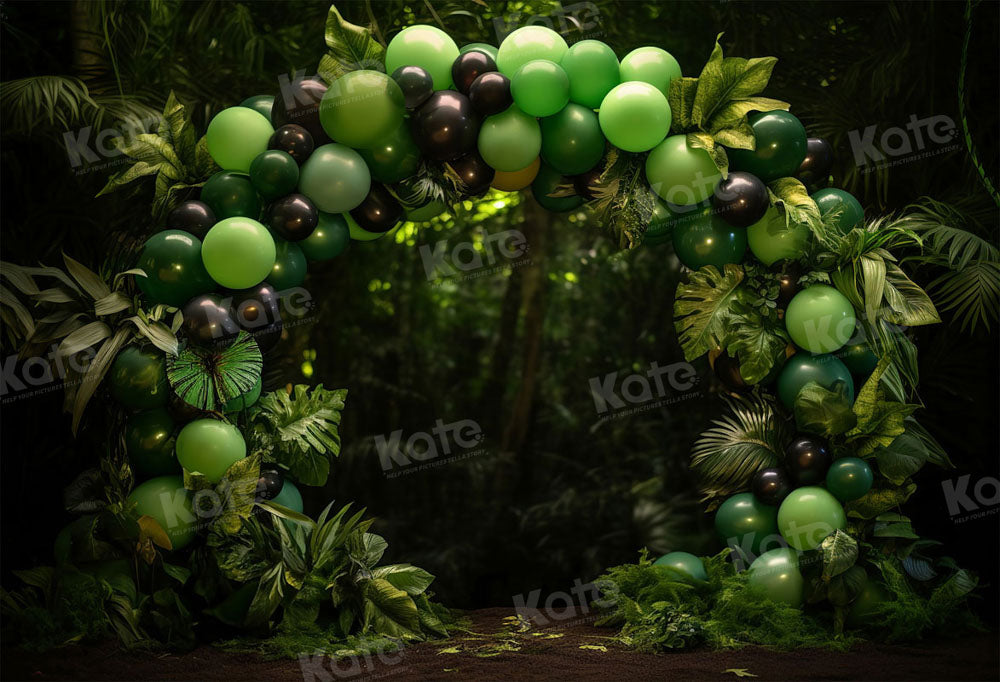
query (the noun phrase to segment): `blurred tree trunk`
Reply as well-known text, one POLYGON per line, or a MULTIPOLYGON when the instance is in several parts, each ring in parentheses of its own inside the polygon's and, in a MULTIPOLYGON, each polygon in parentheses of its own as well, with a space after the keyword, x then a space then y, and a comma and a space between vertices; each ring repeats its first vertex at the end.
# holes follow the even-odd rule
POLYGON ((481 408, 479 413, 484 421, 484 431, 491 435, 503 433, 503 410, 508 371, 514 354, 519 316, 521 308, 523 276, 521 267, 517 267, 509 274, 506 290, 501 303, 499 329, 490 364, 490 369, 481 400, 481 408))
POLYGON ((107 72, 100 28, 93 3, 83 0, 76 0, 71 4, 70 17, 70 29, 73 50, 72 55, 73 74, 83 81, 94 94, 98 90, 94 85, 97 80, 107 72))

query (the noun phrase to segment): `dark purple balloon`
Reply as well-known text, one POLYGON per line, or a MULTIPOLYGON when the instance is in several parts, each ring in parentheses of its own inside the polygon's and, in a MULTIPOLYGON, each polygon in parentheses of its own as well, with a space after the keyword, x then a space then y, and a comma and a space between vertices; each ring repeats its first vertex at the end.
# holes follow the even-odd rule
POLYGON ((469 91, 469 99, 477 113, 484 117, 494 115, 506 110, 513 102, 510 87, 510 80, 504 75, 498 72, 491 72, 480 75, 472 84, 469 91))
POLYGON ((332 142, 320 123, 319 108, 323 96, 327 90, 327 85, 317 76, 312 78, 299 79, 284 83, 275 98, 272 110, 272 121, 275 128, 291 124, 296 124, 306 129, 312 137, 315 147, 332 142))
POLYGON ((479 76, 486 73, 497 72, 497 64, 491 56, 483 52, 471 51, 460 55, 454 62, 452 68, 452 79, 459 92, 468 96, 472 84, 479 76))
POLYGON ((469 196, 476 196, 486 192, 489 188, 495 176, 496 171, 486 163, 478 153, 474 151, 462 157, 447 164, 459 177, 462 182, 462 194, 469 196))
POLYGON ((393 72, 392 77, 403 91, 405 108, 412 110, 421 106, 434 92, 432 77, 423 67, 415 66, 403 66, 398 68, 393 72))
POLYGON ((266 226, 279 236, 287 241, 301 241, 310 236, 318 224, 318 210, 309 198, 301 194, 290 194, 276 200, 268 207, 265 220, 266 226))
POLYGON ((201 239, 217 221, 215 214, 211 208, 204 202, 196 200, 189 200, 179 204, 168 214, 166 222, 166 229, 181 230, 189 233, 201 239))
POLYGON ((756 498, 765 504, 776 506, 791 492, 793 486, 788 474, 781 468, 765 468, 756 472, 751 480, 751 491, 756 498))
POLYGON ((280 468, 273 467, 263 468, 260 471, 257 487, 257 498, 261 500, 270 500, 275 498, 280 492, 283 487, 285 480, 284 473, 280 468))
POLYGON ((411 128, 415 142, 425 156, 433 160, 448 161, 456 159, 473 150, 476 146, 479 127, 479 120, 468 98, 458 92, 450 90, 436 91, 411 117, 411 128))
POLYGON ((368 231, 380 233, 386 232, 396 225, 403 217, 404 211, 401 205, 381 183, 372 183, 369 193, 359 206, 349 212, 351 216, 359 226, 368 231))
POLYGON ((727 178, 720 181, 714 192, 713 205, 723 220, 736 227, 747 227, 754 224, 762 218, 770 205, 770 201, 766 185, 759 178, 749 173, 736 171, 729 173, 727 178))
POLYGON ((797 484, 803 486, 814 485, 824 481, 832 459, 829 447, 825 440, 817 436, 809 434, 798 434, 785 450, 785 467, 797 484))
POLYGON ((192 299, 182 308, 183 320, 181 329, 190 341, 201 346, 210 347, 222 347, 230 344, 239 334, 240 328, 234 318, 233 311, 228 298, 217 294, 205 294, 192 299))
POLYGON ((580 174, 572 177, 574 188, 577 194, 587 200, 592 200, 597 197, 590 189, 597 184, 606 167, 607 160, 605 156, 591 169, 580 174))
POLYGON ((283 325, 280 313, 280 300, 277 293, 271 284, 264 282, 251 288, 229 292, 232 299, 232 306, 237 324, 254 337, 261 351, 266 352, 275 346, 280 339, 283 325))
POLYGON ((300 165, 310 156, 314 149, 315 144, 311 133, 302 126, 294 124, 287 124, 276 129, 269 140, 268 149, 283 151, 287 153, 300 165))
POLYGON ((820 187, 825 186, 832 168, 834 160, 834 155, 832 147, 826 140, 819 138, 807 138, 806 155, 796 174, 799 179, 807 186, 814 187, 820 187))

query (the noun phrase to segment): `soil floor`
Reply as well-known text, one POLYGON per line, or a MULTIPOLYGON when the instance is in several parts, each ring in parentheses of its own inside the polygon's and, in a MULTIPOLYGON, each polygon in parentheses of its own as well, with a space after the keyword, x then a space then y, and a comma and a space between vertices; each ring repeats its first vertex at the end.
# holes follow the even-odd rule
POLYGON ((265 660, 253 654, 228 653, 205 645, 183 655, 122 652, 114 643, 72 646, 40 655, 4 650, 0 672, 3 680, 127 680, 131 681, 192 680, 328 682, 344 680, 386 680, 396 682, 415 680, 650 680, 873 680, 1000 680, 1000 645, 995 633, 942 642, 928 642, 915 646, 861 645, 844 654, 822 650, 775 651, 759 647, 723 652, 700 650, 655 655, 632 652, 610 641, 611 630, 593 627, 586 616, 529 625, 513 617, 510 609, 496 608, 469 612, 469 631, 448 640, 418 644, 398 652, 336 662, 321 655, 308 655, 296 660, 265 660))

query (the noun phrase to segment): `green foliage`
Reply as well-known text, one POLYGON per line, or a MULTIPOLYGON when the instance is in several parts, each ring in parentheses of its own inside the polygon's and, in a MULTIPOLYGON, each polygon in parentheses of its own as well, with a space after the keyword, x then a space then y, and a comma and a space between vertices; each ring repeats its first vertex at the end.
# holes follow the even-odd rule
POLYGON ((811 380, 795 395, 794 412, 796 423, 800 431, 817 434, 828 438, 845 433, 856 426, 857 419, 846 393, 846 387, 839 385, 835 387, 836 391, 831 391, 811 380))
POLYGON ((329 84, 346 73, 359 69, 385 71, 385 47, 375 40, 368 29, 353 24, 345 20, 335 5, 330 5, 325 31, 325 41, 329 51, 321 58, 318 69, 319 75, 329 84))
POLYGON ((779 178, 768 185, 768 192, 772 205, 778 207, 785 219, 786 227, 795 224, 803 224, 809 227, 810 231, 819 238, 826 236, 825 224, 817 205, 810 195, 807 188, 797 178, 779 178))
POLYGON ((191 345, 182 350, 178 356, 167 356, 167 377, 172 389, 186 403, 198 409, 206 411, 219 410, 226 402, 251 391, 260 379, 263 365, 262 355, 253 336, 242 330, 234 342, 222 349, 203 348, 191 345))
POLYGON ((744 276, 744 270, 737 265, 727 264, 722 272, 710 265, 690 274, 688 283, 678 285, 674 302, 674 325, 686 359, 690 361, 715 348, 722 347, 728 329, 732 327, 733 304, 738 296, 738 287, 744 276))

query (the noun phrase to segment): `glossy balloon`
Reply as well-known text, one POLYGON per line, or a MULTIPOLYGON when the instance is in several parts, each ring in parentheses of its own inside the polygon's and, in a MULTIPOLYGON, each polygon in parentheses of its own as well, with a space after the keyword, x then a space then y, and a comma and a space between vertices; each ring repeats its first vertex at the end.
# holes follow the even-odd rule
POLYGON ((646 231, 643 236, 643 243, 649 245, 657 245, 672 242, 673 232, 679 222, 684 222, 695 219, 703 211, 708 210, 708 203, 689 207, 673 207, 657 198, 652 216, 646 231))
POLYGON ((492 184, 492 187, 499 190, 508 192, 521 190, 530 186, 537 176, 540 168, 541 162, 540 158, 536 157, 534 161, 526 167, 516 171, 505 172, 496 170, 492 184))
POLYGON ((818 205, 821 215, 825 218, 833 214, 833 223, 841 234, 846 234, 856 227, 862 226, 864 221, 864 212, 860 203, 854 196, 843 190, 834 188, 827 188, 819 190, 811 195, 818 205))
POLYGON ((800 165, 796 175, 807 187, 814 186, 821 186, 827 182, 834 162, 834 155, 832 147, 826 140, 819 138, 807 138, 805 158, 800 165))
POLYGON ((715 188, 721 180, 721 174, 708 152, 703 149, 689 146, 684 135, 674 135, 665 139, 654 148, 647 158, 645 168, 646 179, 655 193, 673 206, 688 206, 700 203, 712 197, 715 188))
POLYGON ((802 551, 816 549, 824 538, 838 530, 846 529, 846 515, 842 506, 828 491, 820 487, 806 486, 792 491, 784 500, 778 510, 777 523, 782 536, 790 547, 802 551))
POLYGON ((871 490, 874 479, 873 473, 869 465, 862 459, 855 457, 847 457, 836 460, 828 469, 825 480, 827 490, 842 502, 855 500, 865 496, 871 490))
POLYGON ((583 40, 572 45, 562 57, 560 64, 569 78, 570 88, 569 96, 571 101, 592 110, 598 108, 609 91, 620 83, 619 62, 613 50, 603 42, 592 40, 583 40))
POLYGON ((192 343, 207 347, 223 347, 235 340, 240 331, 231 307, 231 301, 227 298, 213 293, 198 296, 190 300, 182 309, 183 316, 182 329, 185 335, 192 343))
POLYGON ((723 220, 737 227, 748 227, 761 220, 770 207, 770 199, 766 185, 758 178, 748 173, 738 171, 729 173, 727 178, 720 180, 714 189, 713 204, 723 220))
POLYGON ((748 574, 748 582, 750 586, 762 590, 768 599, 795 607, 801 606, 803 601, 804 580, 799 568, 799 555, 795 550, 783 547, 768 551, 756 558, 750 566, 748 574))
POLYGON ((427 25, 415 25, 402 30, 390 41, 385 54, 386 72, 393 73, 402 66, 418 66, 426 70, 432 77, 435 90, 444 90, 451 86, 451 67, 459 55, 459 51, 453 39, 441 29, 427 25))
POLYGON ((852 374, 861 377, 866 377, 872 373, 877 365, 878 359, 867 342, 857 334, 848 343, 834 354, 842 361, 852 374))
POLYGON ((560 35, 551 29, 537 25, 522 27, 510 33, 501 43, 496 61, 499 69, 505 76, 512 77, 522 65, 530 61, 541 59, 549 60, 558 64, 568 49, 566 42, 560 35))
POLYGON ((182 549, 196 537, 198 518, 193 512, 190 495, 184 488, 183 478, 178 475, 167 475, 153 478, 136 486, 126 499, 129 504, 135 504, 134 513, 135 517, 148 516, 154 519, 167 534, 174 550, 182 549))
POLYGON ((363 229, 370 232, 383 233, 391 229, 403 218, 403 208, 393 195, 380 183, 373 183, 369 194, 361 204, 350 212, 352 218, 363 229))
POLYGON ((543 162, 536 177, 531 186, 533 197, 544 208, 553 212, 567 212, 579 207, 583 202, 583 198, 576 195, 561 197, 552 197, 548 195, 556 190, 559 185, 571 182, 567 178, 556 171, 543 162))
POLYGON ((326 144, 331 141, 322 126, 319 115, 320 104, 328 86, 318 77, 298 79, 283 85, 275 100, 272 112, 272 120, 275 127, 280 127, 289 124, 296 124, 306 129, 310 134, 316 147, 326 144))
POLYGON ((856 323, 854 310, 849 300, 835 288, 825 285, 817 284, 808 287, 796 295, 788 305, 785 314, 785 326, 793 342, 799 347, 814 353, 830 353, 842 347, 854 334, 856 323))
POLYGON ((832 355, 812 355, 808 353, 800 352, 788 359, 778 378, 777 390, 781 401, 789 411, 793 409, 795 399, 801 389, 812 380, 829 390, 834 391, 839 382, 843 384, 849 401, 854 402, 854 385, 850 372, 842 362, 832 355))
POLYGON ((132 469, 144 476, 157 476, 180 473, 181 468, 174 453, 175 439, 175 423, 169 412, 163 408, 156 408, 131 415, 126 422, 125 435, 125 445, 132 469))
POLYGON ((262 380, 258 379, 254 386, 250 391, 231 399, 223 404, 222 409, 223 413, 229 414, 242 411, 254 405, 260 397, 262 390, 262 380))
POLYGON ((471 51, 479 51, 488 55, 496 62, 498 54, 498 48, 490 44, 482 43, 471 43, 460 48, 460 54, 464 54, 471 51))
POLYGON ((216 224, 206 236, 202 249, 202 258, 206 269, 213 280, 222 286, 234 289, 248 288, 262 281, 270 271, 275 259, 275 250, 273 238, 266 228, 257 221, 246 218, 229 218, 216 224))
POLYGON ((344 213, 358 206, 368 194, 371 184, 371 176, 363 158, 354 150, 340 144, 328 144, 317 148, 306 162, 302 165, 299 187, 299 191, 311 199, 319 211, 330 213, 344 213))
POLYGON ((513 102, 511 91, 511 83, 507 76, 497 72, 482 74, 470 87, 469 98, 474 109, 482 117, 492 116, 507 110, 513 102))
POLYGON ((463 94, 468 95, 473 82, 482 74, 497 71, 497 66, 494 58, 482 51, 473 50, 460 54, 452 66, 452 80, 457 90, 463 94))
POLYGON ((759 501, 750 493, 738 493, 725 500, 716 512, 715 529, 722 540, 728 545, 748 549, 755 555, 759 554, 762 546, 766 546, 774 542, 778 533, 777 518, 778 510, 759 501))
POLYGON ((287 241, 298 242, 307 238, 312 234, 318 223, 318 212, 312 201, 303 194, 289 194, 273 202, 268 208, 265 223, 272 233, 287 241))
POLYGON ((265 352, 274 347, 280 339, 283 323, 280 311, 280 299, 273 285, 263 282, 254 287, 242 290, 231 292, 232 300, 231 304, 237 322, 241 328, 253 336, 261 351, 265 352))
POLYGON ((274 99, 274 95, 256 95, 247 98, 240 103, 240 106, 246 107, 256 111, 266 118, 270 123, 274 99))
POLYGON ((166 229, 183 231, 191 234, 198 238, 202 238, 217 221, 214 211, 204 201, 190 200, 179 203, 168 215, 166 221, 166 229))
POLYGON ((542 136, 539 124, 533 117, 521 111, 515 104, 504 112, 488 118, 483 122, 478 138, 478 150, 483 159, 492 167, 498 171, 511 172, 519 170, 531 164, 540 154, 542 143, 542 136))
POLYGON ((527 114, 538 117, 552 116, 560 111, 569 102, 569 79, 563 70, 557 63, 547 60, 533 60, 522 65, 511 78, 511 94, 516 105, 527 114))
POLYGON ((417 145, 428 158, 439 161, 453 160, 469 152, 475 147, 479 124, 478 118, 468 98, 454 90, 436 91, 411 117, 411 131, 417 145))
POLYGON ((307 273, 307 261, 299 246, 295 243, 279 239, 276 242, 276 256, 271 271, 267 276, 267 280, 278 292, 302 286, 307 273))
POLYGON ((403 93, 396 81, 382 72, 371 70, 358 70, 345 73, 332 84, 324 95, 320 105, 320 121, 325 131, 335 141, 352 148, 363 149, 375 147, 402 124, 405 109, 403 93))
POLYGON ((676 222, 673 228, 672 239, 676 255, 683 264, 694 271, 708 265, 713 265, 721 272, 726 264, 738 264, 742 262, 747 246, 746 230, 727 224, 709 207, 686 216, 676 222))
MULTIPOLYGON (((600 125, 605 136, 611 144, 625 151, 634 152, 643 152, 654 148, 665 138, 671 123, 671 111, 666 98, 656 87, 644 82, 632 81, 622 83, 611 90, 601 103, 599 115, 600 125)), ((647 175, 649 166, 647 161, 647 175)))
POLYGON ((256 111, 247 107, 237 106, 223 110, 212 119, 206 132, 206 142, 209 154, 222 169, 247 173, 255 157, 267 149, 268 142, 274 131, 269 120, 256 111))
POLYGON ((620 71, 621 82, 632 81, 638 81, 647 83, 652 85, 662 92, 664 96, 668 96, 670 81, 681 77, 681 69, 676 59, 666 51, 656 47, 640 47, 630 52, 621 60, 620 71))
POLYGON ((146 273, 145 277, 139 276, 135 278, 138 287, 151 303, 161 303, 180 308, 191 297, 213 290, 214 286, 202 262, 203 243, 191 233, 177 230, 166 230, 153 235, 145 243, 135 266, 146 273))
POLYGON ((297 512, 302 513, 304 509, 303 500, 301 494, 295 484, 286 477, 283 485, 278 495, 273 498, 273 502, 297 512))
POLYGON ((424 69, 416 65, 399 66, 391 75, 396 82, 403 94, 405 108, 412 111, 422 105, 434 92, 433 77, 424 69))
POLYGON ((256 219, 260 216, 261 204, 256 190, 248 176, 227 171, 223 171, 212 175, 202 188, 200 198, 210 207, 218 220, 234 217, 244 217, 256 219))
POLYGON ((257 498, 263 500, 272 500, 279 495, 285 483, 285 478, 284 473, 280 468, 273 467, 261 469, 257 487, 257 498))
POLYGON ((296 188, 299 178, 299 166, 289 153, 277 150, 267 150, 258 155, 251 164, 249 174, 251 182, 259 194, 268 200, 287 195, 296 188))
POLYGON ((664 555, 657 559, 653 565, 660 566, 667 566, 675 569, 688 578, 700 581, 707 581, 708 577, 705 569, 704 564, 700 558, 687 552, 679 551, 675 551, 664 555))
POLYGON ((751 479, 751 490, 755 498, 768 505, 777 506, 789 493, 793 487, 789 477, 783 469, 771 467, 758 470, 751 479))
POLYGON ((351 215, 348 213, 343 215, 348 226, 351 239, 357 241, 373 241, 382 238, 391 232, 374 232, 366 230, 358 225, 351 215))
POLYGON ((454 161, 446 163, 462 181, 460 189, 464 196, 477 196, 486 193, 494 179, 496 171, 484 161, 480 155, 474 151, 454 161))
POLYGON ((349 230, 346 222, 341 214, 334 214, 319 212, 317 226, 305 240, 298 242, 303 253, 309 261, 328 261, 338 256, 346 250, 350 241, 349 230))
POLYGON ((758 260, 769 266, 781 260, 801 258, 804 254, 811 235, 807 224, 794 222, 787 224, 784 216, 776 207, 766 207, 766 212, 762 218, 747 228, 748 243, 751 251, 758 260))
POLYGON ((542 140, 541 155, 545 162, 564 175, 578 175, 595 167, 601 159, 605 150, 605 142, 600 126, 597 114, 582 105, 570 103, 555 115, 541 119, 540 126, 542 140))
POLYGON ((756 138, 756 150, 727 149, 732 170, 749 172, 768 183, 783 177, 790 177, 796 174, 806 155, 806 132, 800 121, 787 111, 777 111, 753 113, 747 118, 756 138))
POLYGON ((393 184, 401 181, 415 174, 420 164, 420 151, 413 138, 409 125, 405 122, 371 149, 363 150, 359 152, 367 165, 372 178, 382 183, 393 184))
POLYGON ((217 483, 221 481, 229 467, 246 456, 246 444, 237 426, 213 419, 200 419, 191 422, 182 428, 177 438, 176 449, 178 461, 189 472, 203 474, 210 483, 217 483))
POLYGON ((815 485, 821 483, 825 478, 832 461, 832 457, 828 443, 820 437, 808 434, 797 434, 786 448, 784 454, 784 462, 785 468, 797 485, 815 485))
POLYGON ((315 148, 315 144, 311 134, 304 127, 293 124, 287 124, 277 129, 270 139, 268 145, 269 150, 283 151, 289 155, 300 165, 309 157, 315 148))
MULTIPOLYGON (((801 266, 793 262, 784 264, 782 270, 778 275, 779 292, 776 301, 778 308, 782 310, 786 309, 788 304, 801 289, 798 283, 804 273, 801 266)), ((748 232, 748 242, 749 240, 749 230, 748 232)))

